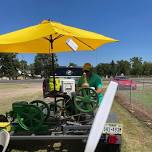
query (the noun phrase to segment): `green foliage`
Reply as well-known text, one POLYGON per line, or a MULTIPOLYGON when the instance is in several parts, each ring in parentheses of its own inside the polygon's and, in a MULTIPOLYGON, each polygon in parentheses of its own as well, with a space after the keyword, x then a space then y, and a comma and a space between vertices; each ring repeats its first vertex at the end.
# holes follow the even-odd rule
POLYGON ((68 66, 71 67, 77 67, 77 64, 76 64, 72 62, 70 62, 68 66))
MULTIPOLYGON (((49 76, 52 71, 52 61, 51 54, 39 54, 35 56, 35 62, 33 64, 29 65, 28 66, 27 61, 23 60, 19 61, 16 57, 16 54, 14 53, 1 53, 0 56, 0 77, 6 76, 7 77, 10 79, 17 79, 18 76, 21 75, 25 77, 26 79, 26 77, 31 75, 34 79, 34 75, 41 75, 41 77, 45 77, 49 76)), ((58 66, 57 61, 57 57, 54 53, 54 63, 55 67, 58 66)))
POLYGON ((152 63, 150 62, 144 62, 143 65, 143 75, 149 76, 147 75, 152 75, 152 63))
MULTIPOLYGON (((39 75, 42 77, 49 77, 52 72, 52 58, 51 54, 39 54, 35 56, 35 59, 33 64, 28 65, 27 62, 28 61, 23 60, 19 61, 16 57, 16 54, 14 53, 0 53, 0 77, 6 76, 7 77, 10 79, 15 79, 20 75, 25 76, 25 78, 28 76, 30 76, 34 78, 35 75, 39 75)), ((120 60, 115 63, 112 59, 111 63, 100 63, 96 66, 95 70, 99 75, 104 76, 109 75, 107 76, 112 76, 119 75, 122 73, 125 75, 131 75, 129 74, 136 75, 148 75, 146 76, 152 75, 152 62, 142 62, 142 58, 140 57, 134 57, 130 59, 130 63, 126 60, 120 60)), ((58 67, 59 65, 57 63, 58 60, 56 54, 54 54, 54 63, 55 67, 58 67)), ((71 62, 70 61, 69 66, 77 67, 77 64, 71 62)))
MULTIPOLYGON (((50 54, 38 54, 35 56, 34 69, 34 73, 37 75, 41 75, 41 77, 48 77, 52 72, 52 55, 50 54)), ((58 66, 57 61, 57 57, 55 53, 54 56, 54 64, 56 68, 58 66)))
POLYGON ((117 68, 116 70, 116 65, 114 61, 112 59, 112 62, 110 64, 110 71, 109 71, 111 76, 115 76, 117 71, 116 72, 117 68))
POLYGON ((110 63, 101 63, 96 66, 96 70, 99 75, 106 76, 106 75, 111 76, 119 75, 123 73, 125 75, 134 75, 136 76, 141 75, 148 75, 146 76, 152 75, 152 62, 142 62, 142 58, 140 57, 134 57, 130 59, 130 62, 126 60, 119 60, 115 63, 112 59, 112 62, 110 63))
POLYGON ((103 63, 105 64, 101 63, 97 65, 96 68, 97 73, 102 76, 110 75, 110 64, 107 64, 103 63))
POLYGON ((117 75, 120 75, 122 73, 125 75, 129 75, 130 71, 130 63, 128 61, 124 60, 119 60, 121 61, 117 61, 117 75))
POLYGON ((32 78, 34 78, 35 73, 34 64, 30 64, 28 67, 28 69, 30 73, 32 78))
POLYGON ((116 72, 116 65, 114 61, 112 60, 113 61, 109 64, 105 63, 101 63, 96 66, 96 70, 99 75, 104 76, 108 75, 109 76, 115 76, 116 72))
POLYGON ((134 75, 142 75, 143 70, 142 65, 142 58, 140 57, 134 57, 130 59, 131 67, 131 74, 134 75))
POLYGON ((5 53, 0 53, 0 77, 5 76, 9 78, 10 79, 16 79, 18 75, 18 69, 20 66, 18 59, 16 59, 16 54, 14 53, 9 53, 11 54, 5 53))
POLYGON ((21 72, 21 76, 22 75, 26 78, 28 75, 28 66, 27 61, 23 60, 22 59, 19 63, 19 71, 21 72))

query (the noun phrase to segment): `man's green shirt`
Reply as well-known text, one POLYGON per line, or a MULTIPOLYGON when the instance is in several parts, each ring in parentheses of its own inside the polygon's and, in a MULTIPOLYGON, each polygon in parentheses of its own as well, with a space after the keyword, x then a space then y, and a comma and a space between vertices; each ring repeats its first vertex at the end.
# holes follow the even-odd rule
MULTIPOLYGON (((95 89, 100 88, 104 87, 103 86, 103 82, 102 84, 101 77, 100 76, 94 73, 90 73, 92 74, 88 77, 87 78, 87 82, 88 82, 90 87, 94 87, 95 89)), ((81 87, 84 82, 84 78, 82 75, 78 82, 78 87, 81 87)), ((100 92, 98 95, 99 103, 99 105, 102 101, 103 96, 100 92)))

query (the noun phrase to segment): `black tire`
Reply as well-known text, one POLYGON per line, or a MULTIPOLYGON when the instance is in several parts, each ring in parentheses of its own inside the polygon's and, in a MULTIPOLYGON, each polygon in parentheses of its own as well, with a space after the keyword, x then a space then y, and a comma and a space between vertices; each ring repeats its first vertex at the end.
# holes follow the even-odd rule
POLYGON ((119 144, 98 144, 98 145, 95 152, 121 152, 121 145, 119 144))
POLYGON ((121 147, 119 144, 112 144, 108 147, 110 147, 109 152, 120 152, 121 150, 120 146, 121 147))

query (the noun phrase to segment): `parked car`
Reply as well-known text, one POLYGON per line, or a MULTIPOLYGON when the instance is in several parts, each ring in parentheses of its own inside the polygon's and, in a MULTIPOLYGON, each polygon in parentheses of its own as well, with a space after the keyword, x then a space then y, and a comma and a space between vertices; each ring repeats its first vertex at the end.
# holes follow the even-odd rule
POLYGON ((125 76, 116 76, 111 80, 118 83, 119 90, 120 89, 131 89, 135 90, 137 87, 137 85, 135 81, 129 79, 125 76))

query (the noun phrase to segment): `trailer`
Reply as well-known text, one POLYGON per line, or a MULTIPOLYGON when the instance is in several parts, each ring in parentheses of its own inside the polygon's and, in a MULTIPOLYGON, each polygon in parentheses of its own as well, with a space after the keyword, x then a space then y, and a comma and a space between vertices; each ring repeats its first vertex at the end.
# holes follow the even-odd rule
MULTIPOLYGON (((47 103, 41 100, 36 100, 29 103, 25 101, 16 102, 12 104, 12 110, 1 117, 1 122, 9 121, 10 131, 10 142, 8 148, 9 152, 14 149, 33 151, 41 149, 46 149, 50 152, 60 151, 75 152, 83 152, 87 141, 88 137, 98 106, 98 98, 96 92, 91 88, 83 88, 78 91, 77 90, 73 96, 71 96, 65 92, 55 92, 56 102, 49 102, 47 103)), ((118 123, 118 119, 116 114, 111 112, 105 125, 98 144, 96 148, 96 152, 102 151, 103 152, 120 152, 121 143, 122 141, 121 137, 123 125, 118 123)), ((50 91, 51 95, 53 93, 50 91)), ((69 81, 70 84, 72 81, 69 81)), ((102 122, 102 115, 101 120, 102 122)))
MULTIPOLYGON (((23 134, 19 134, 12 132, 10 133, 11 137, 10 143, 9 146, 9 150, 14 149, 32 151, 30 150, 35 151, 40 149, 44 149, 48 151, 49 152, 61 151, 74 152, 83 152, 86 144, 91 125, 82 125, 68 122, 66 125, 61 125, 60 127, 62 128, 57 128, 57 130, 51 131, 50 134, 44 134, 40 135, 24 133, 23 134)), ((115 117, 115 113, 111 113, 107 122, 110 122, 106 124, 104 130, 103 134, 102 134, 99 142, 96 149, 96 152, 101 152, 99 151, 106 152, 120 152, 121 144, 122 140, 121 136, 122 132, 122 124, 116 123, 115 117), (113 124, 112 122, 111 124, 111 120, 113 120, 113 124)))

